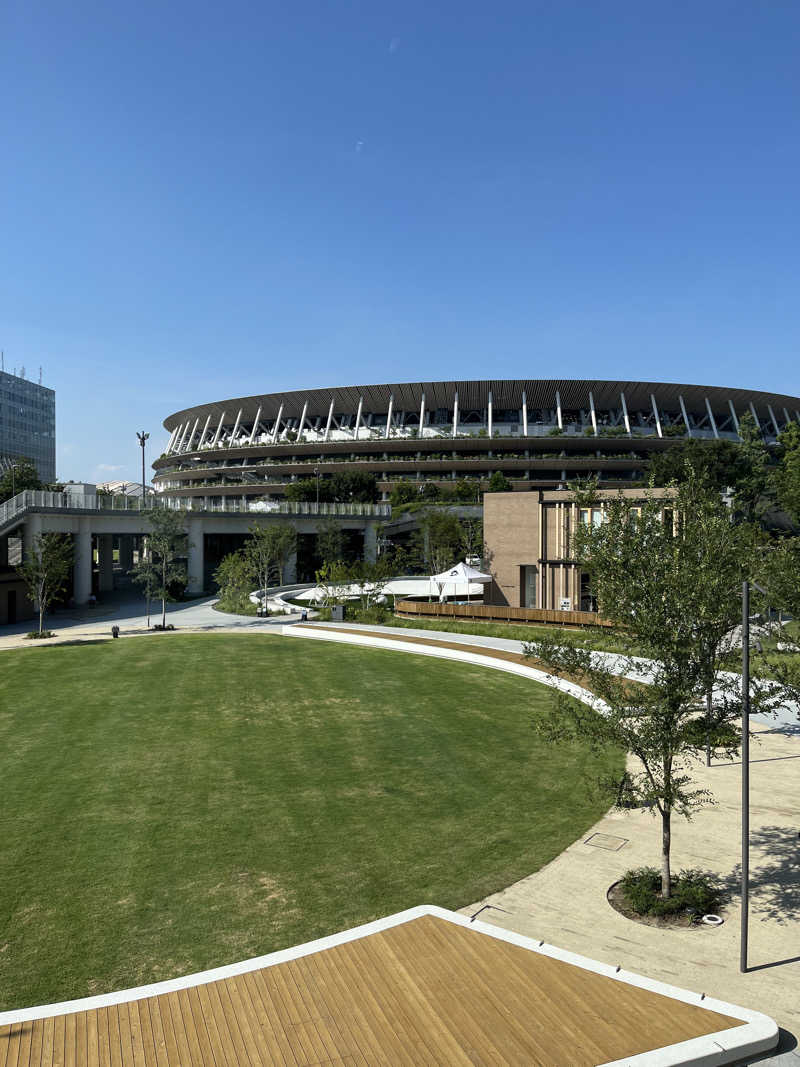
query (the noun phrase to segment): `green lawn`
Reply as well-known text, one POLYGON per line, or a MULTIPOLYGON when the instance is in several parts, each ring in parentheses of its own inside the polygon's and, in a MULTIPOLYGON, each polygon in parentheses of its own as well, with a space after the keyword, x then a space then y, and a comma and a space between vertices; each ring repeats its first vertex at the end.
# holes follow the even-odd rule
POLYGON ((579 785, 585 773, 622 769, 621 755, 600 760, 581 747, 551 747, 538 739, 530 723, 552 694, 534 683, 492 670, 404 654, 259 635, 167 635, 0 653, 0 841, 0 1010, 80 996, 166 978, 285 947, 423 902, 458 908, 529 873, 553 858, 602 814, 604 804, 579 785))

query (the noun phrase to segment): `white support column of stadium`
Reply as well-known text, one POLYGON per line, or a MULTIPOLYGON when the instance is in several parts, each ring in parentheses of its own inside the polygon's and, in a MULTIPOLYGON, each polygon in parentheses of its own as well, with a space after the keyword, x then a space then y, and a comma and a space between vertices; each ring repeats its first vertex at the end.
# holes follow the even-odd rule
POLYGON ((214 437, 211 443, 212 448, 216 445, 219 439, 223 424, 226 413, 227 412, 223 411, 220 418, 214 437))
POLYGON ((165 449, 166 454, 170 454, 178 431, 177 426, 176 429, 172 431, 166 450, 165 449))
POLYGON ((274 445, 277 441, 278 436, 280 427, 280 420, 282 416, 284 406, 282 402, 279 407, 278 413, 273 430, 271 443, 274 445))
POLYGON ((354 440, 358 440, 363 404, 363 396, 360 396, 356 417, 353 435, 354 440))
POLYGON ((297 433, 297 440, 300 441, 302 437, 302 434, 306 419, 308 405, 308 401, 306 400, 303 407, 300 422, 297 433))
POLYGON ((684 401, 682 395, 679 395, 679 401, 683 417, 686 425, 688 436, 691 437, 693 436, 691 426, 688 417, 684 401))
POLYGON ((250 436, 248 440, 248 445, 252 445, 254 442, 262 410, 262 406, 259 406, 257 411, 250 436))
POLYGON ((623 391, 620 395, 621 404, 625 428, 629 436, 632 434, 625 396, 623 391))
POLYGON ((761 431, 761 425, 753 402, 751 400, 749 407, 755 421, 757 428, 761 431))
POLYGON ((183 451, 184 444, 186 436, 190 425, 190 421, 187 421, 184 428, 179 444, 176 450, 179 453, 183 451))
POLYGON ((391 423, 393 412, 393 404, 394 398, 392 393, 389 398, 389 402, 385 430, 384 435, 384 439, 388 439, 390 435, 391 423))
POLYGON ((425 411, 425 394, 423 391, 421 398, 421 402, 419 418, 419 431, 418 435, 420 439, 423 437, 423 430, 425 411))
POLYGON ((556 404, 557 424, 559 429, 563 429, 563 425, 560 394, 559 391, 556 391, 556 404))
POLYGON ((229 447, 233 447, 236 437, 240 423, 242 414, 242 409, 240 408, 237 415, 231 437, 229 447))
POLYGON ((785 417, 786 425, 787 427, 792 421, 787 408, 783 406, 783 412, 785 417))
POLYGON ((489 390, 488 397, 487 419, 488 425, 488 437, 493 438, 493 403, 492 392, 489 390))
POLYGON ((523 390, 522 397, 522 415, 523 437, 527 438, 528 434, 528 420, 527 407, 526 392, 523 390))
POLYGON ((324 436, 324 441, 328 442, 330 430, 333 417, 334 407, 334 400, 333 396, 331 398, 324 436))
POLYGON ((663 437, 661 422, 654 394, 651 393, 651 402, 654 415, 656 422, 656 428, 659 438, 663 437))
POLYGON ((458 408, 458 394, 456 390, 454 394, 453 419, 453 438, 457 437, 458 417, 459 413, 458 408))
POLYGON ((202 447, 205 440, 208 429, 210 422, 211 414, 210 416, 210 412, 207 417, 197 445, 198 450, 202 447))
POLYGON ((190 451, 196 430, 199 423, 199 418, 200 417, 196 418, 194 423, 186 445, 186 451, 190 451))
POLYGON ((594 436, 598 436, 596 414, 594 402, 593 395, 592 391, 589 391, 590 411, 591 419, 593 428, 594 436))
POLYGON ((767 405, 769 414, 775 430, 777 436, 780 432, 777 421, 772 408, 770 404, 767 405))
POLYGON ((708 415, 713 432, 716 439, 720 438, 717 426, 709 400, 707 396, 705 398, 705 403, 708 415))
POLYGON ((739 430, 739 421, 732 401, 729 397, 729 402, 728 400, 730 410, 736 433, 738 436, 739 430))

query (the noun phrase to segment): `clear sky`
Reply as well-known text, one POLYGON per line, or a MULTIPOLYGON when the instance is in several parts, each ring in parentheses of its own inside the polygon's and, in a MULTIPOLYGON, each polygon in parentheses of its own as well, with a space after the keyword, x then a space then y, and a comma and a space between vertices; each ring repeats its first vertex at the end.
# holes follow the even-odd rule
POLYGON ((58 476, 77 479, 136 478, 139 452, 135 430, 150 430, 156 455, 164 442, 163 417, 186 405, 265 391, 391 380, 540 376, 676 380, 800 393, 800 5, 796 0, 515 2, 460 0, 242 2, 5 0, 0 11, 0 342, 7 370, 21 367, 57 390, 58 476))

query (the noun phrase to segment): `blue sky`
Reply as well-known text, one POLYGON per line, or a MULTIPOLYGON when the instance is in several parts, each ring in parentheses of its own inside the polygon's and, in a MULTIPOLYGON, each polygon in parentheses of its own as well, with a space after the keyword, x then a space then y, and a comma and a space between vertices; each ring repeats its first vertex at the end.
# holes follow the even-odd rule
POLYGON ((69 478, 136 477, 139 428, 161 446, 163 417, 181 406, 263 391, 389 380, 531 376, 649 378, 799 392, 800 308, 800 5, 794 0, 706 2, 415 2, 184 3, 6 0, 0 15, 0 59, 4 88, 0 116, 0 342, 7 370, 22 366, 57 390, 59 476, 69 478))

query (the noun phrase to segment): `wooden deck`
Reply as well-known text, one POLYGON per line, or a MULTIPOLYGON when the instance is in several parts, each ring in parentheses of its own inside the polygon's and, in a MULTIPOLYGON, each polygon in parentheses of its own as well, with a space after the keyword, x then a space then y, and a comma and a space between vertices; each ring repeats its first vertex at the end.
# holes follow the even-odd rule
POLYGON ((626 984, 430 914, 353 940, 232 977, 137 1000, 19 1023, 0 1029, 0 1067, 53 1067, 57 1065, 189 1065, 432 1064, 599 1064, 743 1024, 741 1020, 626 984))

